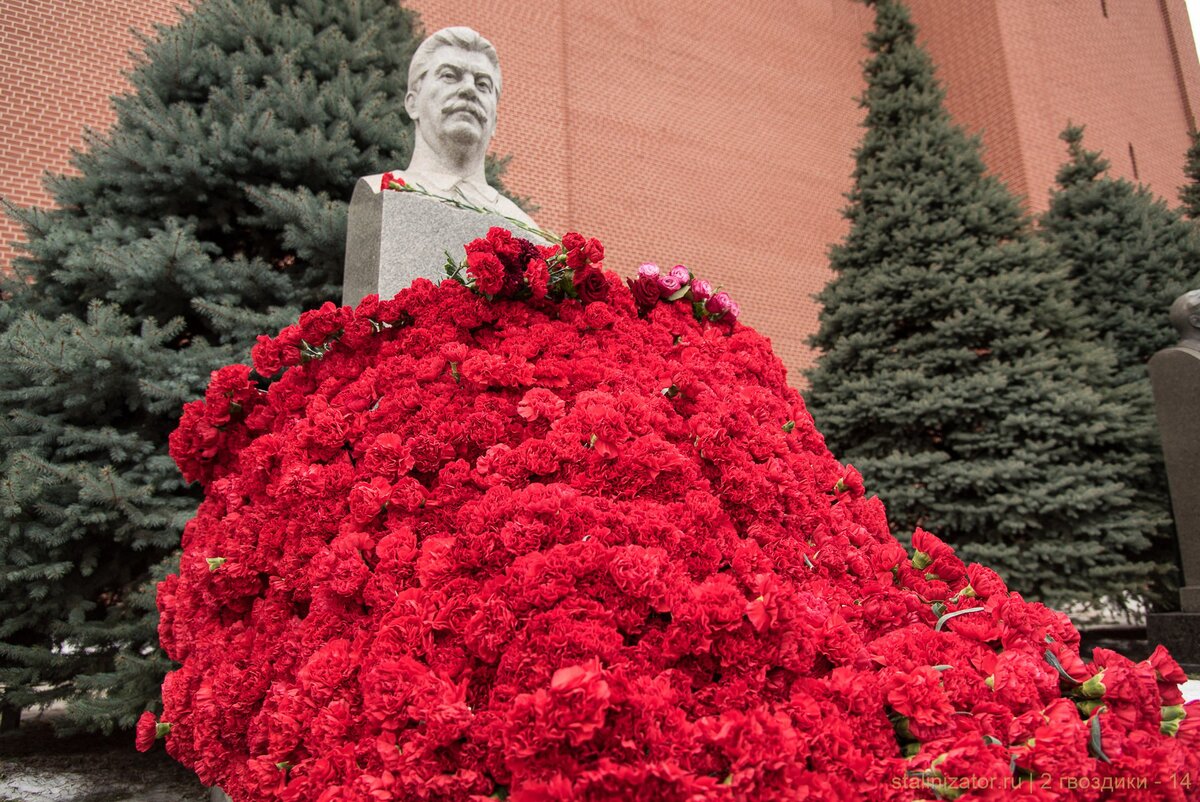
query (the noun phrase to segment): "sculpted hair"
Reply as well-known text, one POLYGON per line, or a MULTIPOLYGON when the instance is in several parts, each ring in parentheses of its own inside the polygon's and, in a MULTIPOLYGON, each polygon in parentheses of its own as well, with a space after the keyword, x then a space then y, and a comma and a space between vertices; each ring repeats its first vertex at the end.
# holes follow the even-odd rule
POLYGON ((433 53, 439 48, 445 46, 456 47, 464 50, 483 53, 495 69, 495 89, 498 97, 501 89, 501 74, 498 55, 493 45, 485 38, 473 29, 463 26, 455 26, 441 29, 427 37, 417 48, 410 63, 407 88, 408 93, 415 93, 428 70, 433 53))
POLYGON ((1200 338, 1200 289, 1195 289, 1184 293, 1175 299, 1169 310, 1169 319, 1179 334, 1182 340, 1193 342, 1200 338))

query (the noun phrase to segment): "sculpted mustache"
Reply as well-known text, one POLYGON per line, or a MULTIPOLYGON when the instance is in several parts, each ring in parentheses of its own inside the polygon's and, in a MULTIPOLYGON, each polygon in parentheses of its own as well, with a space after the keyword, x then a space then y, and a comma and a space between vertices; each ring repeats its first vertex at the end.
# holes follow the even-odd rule
POLYGON ((461 111, 465 111, 476 117, 481 123, 486 122, 485 115, 479 107, 473 104, 467 103, 456 103, 446 108, 444 113, 449 114, 461 111))

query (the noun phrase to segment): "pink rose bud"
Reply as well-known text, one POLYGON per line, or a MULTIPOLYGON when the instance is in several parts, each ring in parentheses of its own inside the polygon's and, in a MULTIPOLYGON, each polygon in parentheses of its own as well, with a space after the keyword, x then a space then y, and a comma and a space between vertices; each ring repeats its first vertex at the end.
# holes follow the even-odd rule
POLYGON ((691 283, 691 291, 693 299, 699 302, 703 302, 709 299, 713 293, 712 285, 708 281, 701 279, 694 279, 691 283))
POLYGON ((659 285, 664 294, 669 295, 679 290, 683 285, 679 278, 673 274, 658 275, 657 280, 659 285))
POLYGON ((710 314, 717 315, 723 314, 729 311, 733 303, 732 299, 727 292, 721 291, 709 298, 705 307, 710 314))
POLYGON ((660 270, 657 264, 647 262, 640 265, 638 269, 638 278, 657 278, 660 274, 660 270))
POLYGON ((680 286, 687 284, 691 278, 690 270, 682 265, 676 265, 670 270, 670 275, 677 277, 680 283, 680 286))
POLYGON ((740 314, 740 305, 735 301, 731 301, 727 314, 732 320, 736 320, 740 314))

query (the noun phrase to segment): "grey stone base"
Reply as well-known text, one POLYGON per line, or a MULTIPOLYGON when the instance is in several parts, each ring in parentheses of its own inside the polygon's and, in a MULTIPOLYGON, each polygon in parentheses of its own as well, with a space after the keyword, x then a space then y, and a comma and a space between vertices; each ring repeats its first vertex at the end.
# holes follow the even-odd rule
POLYGON ((379 192, 361 178, 356 185, 350 205, 346 246, 342 304, 354 306, 368 294, 377 293, 381 299, 390 299, 420 276, 436 283, 445 278, 444 266, 447 252, 456 262, 465 258, 464 245, 486 234, 491 226, 507 228, 517 236, 537 242, 544 242, 498 214, 486 214, 459 208, 447 203, 409 192, 393 191, 379 192))
POLYGON ((1180 593, 1181 609, 1185 612, 1195 613, 1200 614, 1200 586, 1185 586, 1180 588, 1180 593))
POLYGON ((1147 636, 1151 645, 1162 644, 1169 650, 1176 661, 1189 673, 1200 672, 1200 613, 1183 612, 1151 613, 1147 615, 1147 636))

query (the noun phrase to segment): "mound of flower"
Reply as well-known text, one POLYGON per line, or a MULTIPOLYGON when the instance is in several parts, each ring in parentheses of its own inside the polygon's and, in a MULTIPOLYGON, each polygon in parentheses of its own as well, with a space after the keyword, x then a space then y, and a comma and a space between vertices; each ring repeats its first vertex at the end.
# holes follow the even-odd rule
POLYGON ((369 297, 356 309, 325 306, 254 348, 254 370, 236 365, 217 371, 204 401, 190 404, 170 445, 187 479, 201 482, 205 498, 186 530, 180 573, 160 585, 161 641, 180 666, 164 683, 162 716, 142 718, 140 747, 162 736, 171 754, 238 801, 509 800, 513 802, 729 800, 1194 799, 1200 776, 1200 706, 1181 704, 1182 671, 1163 650, 1139 664, 1102 649, 1085 665, 1068 618, 1010 592, 994 571, 962 562, 936 536, 917 530, 911 555, 891 536, 881 501, 865 495, 860 475, 831 456, 765 338, 736 321, 737 306, 680 266, 666 273, 646 264, 628 287, 600 268, 600 243, 569 234, 560 246, 539 247, 494 228, 440 286, 421 280, 390 301, 369 297))

